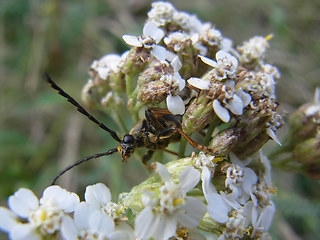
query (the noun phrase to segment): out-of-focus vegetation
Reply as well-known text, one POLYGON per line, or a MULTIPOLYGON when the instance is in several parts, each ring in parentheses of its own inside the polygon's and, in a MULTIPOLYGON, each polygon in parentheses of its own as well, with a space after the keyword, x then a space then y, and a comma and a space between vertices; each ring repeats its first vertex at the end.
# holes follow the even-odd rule
MULTIPOLYGON (((58 84, 80 102, 81 89, 88 77, 87 70, 92 61, 108 53, 121 53, 128 48, 121 38, 123 34, 139 35, 151 3, 143 0, 94 1, 22 0, 1 0, 0 6, 0 204, 6 206, 6 198, 21 187, 29 187, 39 195, 49 184, 58 171, 80 158, 115 147, 117 143, 104 132, 80 114, 61 97, 49 87, 42 77, 44 72, 48 72, 58 84)), ((274 34, 268 54, 268 61, 279 67, 282 74, 277 90, 278 99, 284 112, 290 112, 307 101, 312 100, 315 87, 320 85, 320 4, 319 0, 300 1, 296 0, 244 1, 232 1, 187 0, 183 1, 171 1, 177 9, 196 14, 201 20, 213 22, 224 35, 239 43, 255 35, 274 34)), ((275 200, 278 210, 273 223, 272 232, 274 239, 316 239, 320 234, 320 198, 319 182, 307 178, 297 173, 290 173, 275 169, 274 184, 279 188, 275 200)), ((107 184, 111 189, 115 198, 118 193, 128 190, 147 176, 147 170, 137 159, 131 158, 127 164, 122 164, 120 156, 116 154, 109 157, 93 160, 69 172, 60 180, 61 184, 69 190, 78 192, 81 196, 85 186, 101 181, 107 184)), ((121 135, 125 133, 118 128, 112 117, 94 112, 95 116, 121 135)), ((134 123, 128 120, 127 125, 132 127, 134 123)))

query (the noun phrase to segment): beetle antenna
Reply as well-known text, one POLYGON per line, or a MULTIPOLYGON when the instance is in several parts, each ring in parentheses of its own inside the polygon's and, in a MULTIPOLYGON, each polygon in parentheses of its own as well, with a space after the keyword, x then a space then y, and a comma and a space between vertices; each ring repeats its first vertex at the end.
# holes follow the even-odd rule
POLYGON ((68 100, 68 102, 69 102, 76 107, 78 111, 89 118, 89 120, 90 120, 96 124, 101 128, 106 131, 110 133, 111 137, 117 141, 117 142, 121 142, 121 141, 115 132, 107 127, 101 122, 100 122, 90 114, 75 100, 68 94, 57 85, 46 72, 44 75, 44 76, 46 79, 50 84, 53 89, 57 90, 59 94, 68 100))
POLYGON ((56 181, 65 173, 74 167, 81 164, 82 163, 86 161, 104 156, 110 155, 118 151, 118 149, 116 148, 112 148, 114 149, 111 149, 106 152, 102 153, 98 153, 87 157, 83 159, 81 159, 71 165, 67 167, 56 176, 53 180, 51 184, 51 185, 55 185, 56 181))

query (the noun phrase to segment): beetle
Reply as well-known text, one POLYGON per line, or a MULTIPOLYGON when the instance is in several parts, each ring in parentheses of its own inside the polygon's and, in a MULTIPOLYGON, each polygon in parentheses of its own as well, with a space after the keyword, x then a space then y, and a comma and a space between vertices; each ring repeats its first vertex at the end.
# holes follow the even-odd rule
POLYGON ((107 152, 99 153, 92 155, 80 160, 69 166, 57 175, 52 182, 53 186, 59 177, 72 168, 86 161, 103 156, 110 155, 118 151, 122 157, 122 161, 125 163, 137 148, 145 147, 149 150, 143 155, 142 160, 143 164, 152 169, 152 166, 146 163, 152 158, 153 154, 156 150, 163 150, 170 153, 177 154, 165 148, 171 143, 179 141, 182 136, 194 147, 213 155, 216 154, 214 150, 204 145, 200 145, 192 139, 183 131, 181 126, 182 122, 182 115, 172 114, 167 109, 155 108, 149 108, 145 110, 145 119, 140 120, 131 130, 129 134, 125 134, 121 140, 115 132, 99 121, 89 113, 75 100, 55 83, 48 74, 45 74, 45 78, 50 85, 54 89, 62 96, 67 99, 70 103, 76 107, 79 112, 86 116, 90 120, 109 133, 113 139, 118 142, 118 147, 110 149, 107 152))

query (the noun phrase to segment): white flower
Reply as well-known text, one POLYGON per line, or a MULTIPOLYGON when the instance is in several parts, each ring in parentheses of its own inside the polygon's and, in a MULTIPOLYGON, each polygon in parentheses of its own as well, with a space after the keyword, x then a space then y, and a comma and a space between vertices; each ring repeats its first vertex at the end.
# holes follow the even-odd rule
POLYGON ((157 2, 152 3, 152 8, 148 13, 149 21, 151 21, 157 26, 164 26, 167 22, 168 21, 172 20, 174 13, 177 12, 177 11, 172 4, 168 2, 159 1, 157 2))
POLYGON ((84 202, 82 202, 76 209, 74 213, 74 220, 69 216, 64 216, 62 221, 61 228, 61 233, 64 240, 76 240, 80 239, 84 240, 99 239, 122 240, 129 239, 129 234, 125 231, 116 231, 114 222, 112 218, 98 210, 94 209, 94 207, 84 202))
POLYGON ((178 52, 183 49, 186 45, 188 40, 190 40, 190 36, 187 34, 179 32, 172 32, 174 33, 170 33, 169 36, 165 37, 164 39, 164 43, 167 45, 172 45, 175 52, 178 52))
POLYGON ((98 60, 93 61, 93 62, 90 67, 92 69, 96 71, 101 79, 106 80, 109 73, 112 72, 118 72, 119 70, 119 64, 121 60, 122 59, 120 55, 114 54, 107 54, 97 61, 98 60))
POLYGON ((219 50, 216 54, 216 58, 217 62, 204 56, 199 55, 202 61, 208 65, 213 67, 215 72, 214 71, 214 75, 216 80, 222 80, 228 78, 233 78, 236 76, 236 72, 238 67, 238 62, 237 58, 236 58, 229 53, 223 50, 219 50))
POLYGON ((193 228, 197 226, 203 217, 206 211, 206 207, 200 200, 186 195, 188 192, 196 186, 200 178, 200 172, 190 166, 183 170, 180 175, 180 181, 178 185, 170 180, 170 175, 167 169, 161 164, 157 163, 156 171, 160 176, 164 184, 160 188, 160 197, 158 197, 156 201, 147 199, 155 197, 153 194, 147 194, 144 198, 144 203, 146 206, 135 219, 135 226, 136 236, 145 239, 152 237, 156 240, 167 239, 175 234, 178 223, 179 224, 184 227, 193 228))
POLYGON ((156 58, 160 61, 165 61, 167 50, 163 47, 159 45, 157 45, 161 40, 164 37, 165 33, 162 29, 159 28, 151 22, 147 22, 144 27, 143 30, 143 35, 140 37, 133 36, 129 35, 123 35, 122 37, 125 42, 129 45, 137 47, 152 48, 151 52, 155 58, 156 58))
POLYGON ((85 199, 86 203, 93 207, 93 208, 102 212, 110 216, 114 219, 118 219, 120 216, 122 207, 115 203, 111 202, 111 195, 110 191, 108 187, 102 183, 98 183, 94 185, 87 186, 85 193, 85 199))
POLYGON ((174 69, 174 73, 169 75, 169 74, 164 75, 159 79, 166 82, 167 84, 172 86, 172 90, 170 92, 167 96, 166 101, 168 110, 172 113, 175 114, 184 114, 185 110, 185 106, 183 101, 181 97, 177 94, 185 87, 185 80, 180 76, 179 71, 182 65, 180 61, 178 56, 175 56, 172 60, 170 64, 173 68, 174 69))
MULTIPOLYGON (((208 204, 208 212, 211 218, 221 223, 226 223, 229 219, 228 213, 233 209, 237 210, 246 203, 253 193, 253 185, 257 183, 258 178, 254 171, 247 167, 231 164, 228 168, 225 183, 225 185, 230 191, 226 193, 224 192, 217 193, 215 186, 211 182, 211 173, 208 169, 204 168, 202 172, 202 184, 203 190, 206 200, 208 204)), ((239 163, 241 161, 237 159, 235 155, 231 154, 231 159, 239 163)))
POLYGON ((196 166, 202 169, 206 167, 210 169, 210 171, 214 171, 214 169, 216 165, 214 162, 215 156, 209 155, 210 154, 206 155, 204 152, 200 152, 198 157, 196 158, 195 162, 195 166, 196 166))
POLYGON ((248 41, 244 42, 242 46, 238 47, 238 49, 241 54, 241 60, 245 62, 250 62, 254 60, 260 60, 265 57, 264 56, 266 51, 269 46, 268 40, 270 40, 272 36, 270 35, 266 37, 258 36, 256 36, 252 38, 248 41))
POLYGON ((60 229, 61 220, 65 213, 73 212, 79 203, 79 198, 75 193, 71 193, 57 186, 51 186, 44 190, 43 196, 40 200, 40 205, 37 198, 30 189, 20 188, 14 195, 9 197, 8 204, 12 212, 2 207, 1 210, 4 214, 0 223, 0 228, 9 233, 10 239, 20 240, 21 239, 42 239, 42 236, 53 234, 60 229), (18 221, 18 217, 25 219, 22 223, 18 221))
MULTIPOLYGON (((235 84, 233 80, 227 80, 225 84, 227 84, 221 89, 225 91, 225 99, 221 104, 220 100, 214 99, 213 104, 212 102, 213 109, 218 117, 224 122, 230 122, 230 115, 228 109, 235 115, 242 115, 244 108, 250 103, 252 99, 250 94, 243 91, 242 89, 234 90, 234 86, 235 84), (226 91, 226 86, 228 86, 231 92, 226 91)), ((212 84, 208 81, 199 78, 193 77, 189 79, 188 78, 187 82, 194 87, 203 90, 210 90, 210 88, 215 88, 216 84, 212 84)))

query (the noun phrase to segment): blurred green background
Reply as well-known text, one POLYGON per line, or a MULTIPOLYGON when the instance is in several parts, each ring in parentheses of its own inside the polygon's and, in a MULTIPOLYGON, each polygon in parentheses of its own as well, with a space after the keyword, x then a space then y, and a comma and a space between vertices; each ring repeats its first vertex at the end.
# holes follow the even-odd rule
MULTIPOLYGON (((42 192, 50 183, 59 170, 79 159, 117 146, 116 142, 107 134, 80 114, 51 88, 42 78, 43 72, 48 72, 58 84, 72 96, 81 102, 81 90, 88 78, 87 70, 92 61, 108 53, 121 53, 128 48, 121 38, 123 34, 140 35, 152 1, 138 0, 97 1, 73 0, 58 1, 24 0, 1 0, 0 5, 0 204, 7 206, 7 198, 21 187, 31 188, 40 198, 42 192)), ((320 85, 320 0, 303 1, 295 0, 244 1, 218 0, 184 1, 171 1, 177 9, 198 15, 201 20, 213 22, 224 36, 231 38, 236 45, 256 35, 274 34, 268 54, 268 61, 279 67, 282 77, 278 83, 277 94, 283 112, 291 112, 303 103, 312 100, 315 87, 320 85)), ((320 186, 319 181, 311 180, 299 174, 284 172, 274 169, 274 182, 278 189, 275 199, 277 210, 271 231, 274 239, 317 239, 320 235, 320 186)), ((65 175, 60 181, 61 185, 71 191, 76 191, 82 198, 85 186, 99 182, 107 184, 111 189, 115 200, 120 192, 126 191, 143 180, 149 174, 140 161, 133 158, 123 165, 120 156, 116 154, 83 164, 65 175)), ((121 137, 124 133, 117 126, 110 116, 93 111, 96 117, 112 129, 116 130, 121 137)), ((134 122, 127 121, 128 126, 133 126, 134 122)))

